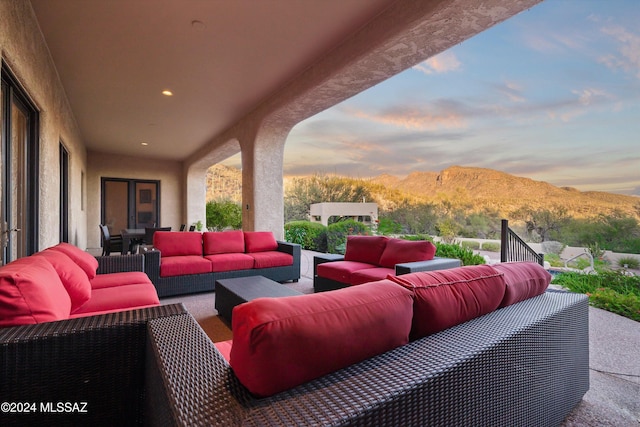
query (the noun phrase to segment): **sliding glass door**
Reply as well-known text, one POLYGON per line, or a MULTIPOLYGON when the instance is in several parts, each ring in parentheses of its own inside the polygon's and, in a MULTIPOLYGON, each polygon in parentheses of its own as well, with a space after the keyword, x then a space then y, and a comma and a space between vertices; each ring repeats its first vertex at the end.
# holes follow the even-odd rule
POLYGON ((108 226, 111 234, 120 234, 121 230, 127 228, 140 228, 160 226, 160 182, 153 180, 144 180, 113 178, 102 178, 102 223, 108 226))

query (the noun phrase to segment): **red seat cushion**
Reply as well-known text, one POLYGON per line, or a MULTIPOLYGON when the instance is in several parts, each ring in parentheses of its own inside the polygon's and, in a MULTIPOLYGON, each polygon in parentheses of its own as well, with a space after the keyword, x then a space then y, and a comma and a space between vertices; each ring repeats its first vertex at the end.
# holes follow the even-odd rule
POLYGON ((344 261, 353 261, 371 264, 375 266, 379 266, 380 258, 387 244, 388 238, 384 236, 351 236, 347 236, 345 256, 344 261))
POLYGON ((356 271, 352 273, 350 285, 359 285, 365 283, 381 280, 386 278, 390 275, 395 275, 395 269, 389 268, 379 267, 374 268, 370 268, 356 271))
POLYGON ((393 238, 388 240, 384 250, 380 258, 379 265, 389 268, 395 268, 395 264, 430 260, 434 257, 436 250, 435 245, 429 241, 411 241, 393 238))
POLYGON ((331 372, 361 361, 407 343, 412 314, 412 293, 388 280, 321 293, 277 298, 259 298, 234 307, 232 320, 233 340, 230 357, 230 364, 241 383, 251 392, 258 396, 268 396, 296 386, 331 372))
POLYGON ((0 327, 39 323, 67 319, 71 310, 71 299, 53 266, 43 257, 30 256, 16 260, 0 268, 0 327))
POLYGON ((48 249, 35 254, 33 256, 40 256, 46 259, 55 269, 71 300, 71 310, 73 311, 88 301, 91 297, 92 288, 89 279, 84 271, 70 258, 64 252, 53 250, 48 249))
POLYGON ((353 273, 360 270, 375 268, 377 266, 370 264, 361 262, 349 261, 335 261, 319 264, 316 269, 317 276, 347 284, 351 284, 353 273))
POLYGON ((414 315, 411 333, 411 340, 420 338, 443 330, 493 311, 497 309, 504 296, 505 286, 503 275, 487 265, 460 267, 446 270, 430 271, 388 277, 392 280, 414 291, 415 295, 414 308, 414 315))
POLYGON ((182 232, 160 231, 155 231, 153 239, 153 246, 157 249, 161 251, 161 257, 184 256, 190 255, 201 256, 203 255, 203 248, 202 233, 196 232, 182 232))
POLYGON ((207 255, 203 258, 207 259, 211 264, 212 272, 217 272, 239 270, 243 270, 252 269, 254 264, 254 259, 250 255, 242 253, 228 253, 224 254, 207 255))
POLYGON ((84 305, 72 313, 71 317, 83 317, 83 315, 88 315, 101 314, 107 312, 121 311, 159 305, 159 299, 155 287, 151 284, 143 284, 126 285, 120 286, 94 289, 92 293, 92 298, 84 305))
POLYGON ((506 291, 500 307, 504 307, 544 293, 548 286, 552 277, 550 273, 537 263, 527 262, 515 262, 511 263, 501 263, 492 265, 493 268, 499 272, 503 273, 506 286, 506 291))
POLYGON ((244 231, 245 249, 247 253, 259 252, 268 251, 273 251, 277 249, 278 245, 276 240, 272 232, 268 231, 244 231))
POLYGON ((90 282, 92 289, 97 289, 118 286, 133 284, 146 284, 144 283, 152 284, 146 273, 134 271, 135 272, 120 272, 104 274, 99 274, 90 282))
POLYGON ((57 245, 50 248, 49 249, 60 251, 64 253, 72 259, 79 266, 83 269, 89 279, 93 279, 96 275, 98 266, 98 262, 96 258, 90 254, 69 243, 62 242, 57 245))
POLYGON ((255 252, 250 255, 254 258, 254 268, 269 268, 274 267, 289 266, 293 264, 293 256, 289 254, 281 252, 275 251, 267 251, 263 252, 255 252))
POLYGON ((242 230, 229 230, 231 231, 217 232, 207 232, 203 233, 204 255, 208 255, 230 253, 245 253, 245 247, 244 234, 242 230))
MULTIPOLYGON (((167 257, 161 256, 160 275, 162 277, 177 276, 182 275, 195 274, 210 273, 212 270, 211 262, 207 259, 200 256, 175 256, 167 257)), ((185 235, 189 233, 181 233, 185 235)))
POLYGON ((228 363, 230 360, 230 356, 232 345, 232 340, 225 340, 227 341, 222 341, 214 343, 215 346, 225 359, 228 363))

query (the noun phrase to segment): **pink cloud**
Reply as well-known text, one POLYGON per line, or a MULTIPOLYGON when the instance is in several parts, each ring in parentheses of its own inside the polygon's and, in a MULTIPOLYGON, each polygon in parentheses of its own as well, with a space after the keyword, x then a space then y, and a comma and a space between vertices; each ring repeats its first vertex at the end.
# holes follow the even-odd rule
POLYGON ((440 73, 444 73, 460 69, 461 65, 455 54, 447 51, 426 60, 412 68, 427 74, 440 73))

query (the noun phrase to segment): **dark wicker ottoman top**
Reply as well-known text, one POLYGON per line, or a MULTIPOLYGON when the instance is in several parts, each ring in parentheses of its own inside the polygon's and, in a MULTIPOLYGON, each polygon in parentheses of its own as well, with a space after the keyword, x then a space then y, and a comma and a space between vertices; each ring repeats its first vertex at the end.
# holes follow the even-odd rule
POLYGON ((260 276, 252 276, 250 277, 243 277, 217 280, 215 290, 216 295, 215 300, 215 307, 221 317, 230 324, 232 319, 232 310, 237 305, 257 298, 266 297, 279 297, 300 295, 303 294, 270 279, 260 276))

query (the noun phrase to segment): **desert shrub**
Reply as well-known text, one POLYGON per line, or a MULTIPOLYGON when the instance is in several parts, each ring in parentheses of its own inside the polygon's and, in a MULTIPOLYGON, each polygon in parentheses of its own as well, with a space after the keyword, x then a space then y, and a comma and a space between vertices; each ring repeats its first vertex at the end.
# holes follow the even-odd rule
POLYGON ((566 246, 566 245, 560 242, 556 241, 545 241, 541 243, 542 249, 545 254, 555 254, 560 255, 564 250, 566 246))
POLYGON ((478 250, 480 247, 480 243, 476 241, 462 241, 461 244, 462 247, 468 248, 472 250, 478 250))
POLYGON ((213 231, 220 231, 228 228, 237 229, 242 229, 242 210, 241 206, 234 202, 230 201, 210 201, 206 203, 206 228, 213 231))
POLYGON ((588 296, 591 305, 623 316, 640 322, 640 276, 628 276, 622 272, 607 270, 594 274, 586 274, 567 272, 557 275, 554 279, 554 283, 564 287, 574 292, 583 293, 588 296))
POLYGON ((371 235, 369 227, 362 223, 354 220, 346 220, 331 224, 328 226, 326 232, 327 252, 332 253, 344 253, 346 246, 346 237, 349 235, 371 235))
POLYGON ((554 267, 563 267, 564 263, 558 254, 552 253, 545 253, 544 256, 544 261, 548 261, 550 265, 554 267))
POLYGON ((476 265, 485 264, 485 259, 481 256, 474 253, 471 249, 463 247, 457 244, 442 243, 438 242, 436 244, 436 256, 440 257, 461 259, 462 265, 476 265))
POLYGON ((323 224, 307 221, 292 221, 284 225, 285 239, 288 242, 300 244, 304 249, 322 252, 326 251, 326 228, 323 224))
POLYGON ((379 222, 377 226, 377 233, 383 235, 397 234, 402 232, 402 225, 396 221, 392 219, 388 218, 380 218, 379 222))
POLYGON ((501 247, 501 243, 491 242, 483 242, 481 246, 481 250, 489 252, 500 252, 501 247))
POLYGON ((413 235, 402 235, 398 237, 401 239, 413 241, 426 240, 433 242, 433 238, 429 235, 425 234, 415 234, 413 235))
POLYGON ((640 269, 640 259, 633 257, 629 256, 625 256, 618 259, 617 264, 619 267, 633 269, 640 269))

